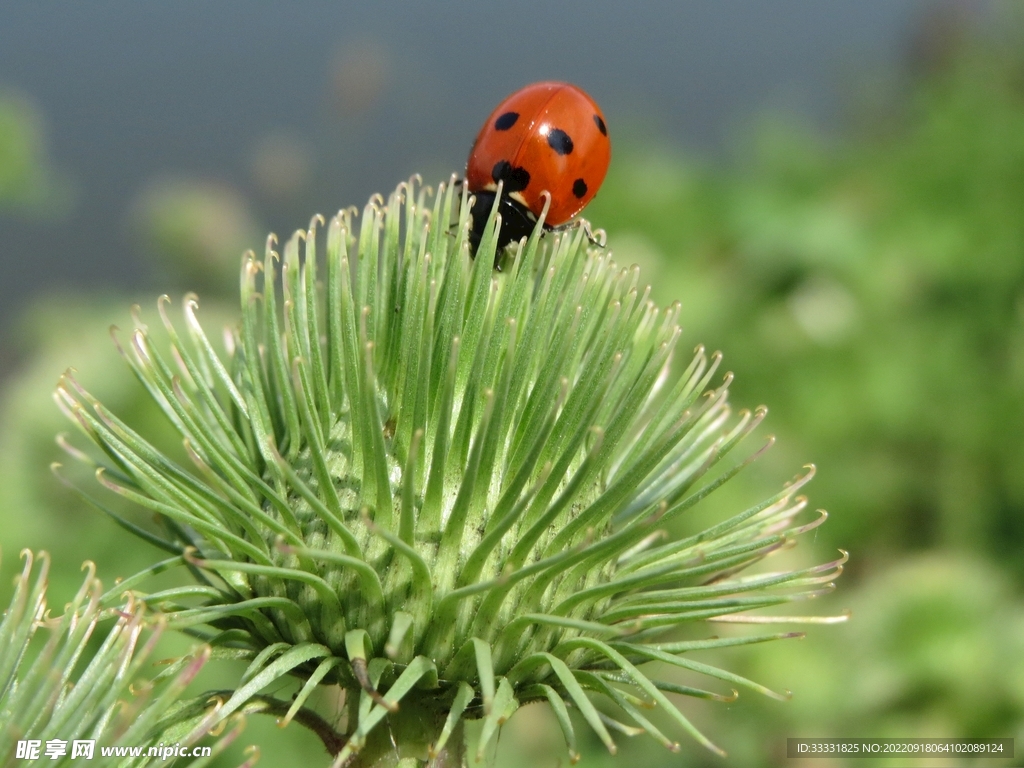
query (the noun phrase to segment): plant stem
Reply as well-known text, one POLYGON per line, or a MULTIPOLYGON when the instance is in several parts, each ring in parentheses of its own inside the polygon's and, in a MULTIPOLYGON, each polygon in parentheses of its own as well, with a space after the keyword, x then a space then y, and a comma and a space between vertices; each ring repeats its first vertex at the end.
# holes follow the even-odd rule
POLYGON ((431 758, 430 746, 437 741, 444 724, 445 713, 408 699, 402 702, 400 710, 388 716, 386 726, 373 729, 365 746, 345 768, 465 768, 464 727, 460 720, 444 748, 431 758))

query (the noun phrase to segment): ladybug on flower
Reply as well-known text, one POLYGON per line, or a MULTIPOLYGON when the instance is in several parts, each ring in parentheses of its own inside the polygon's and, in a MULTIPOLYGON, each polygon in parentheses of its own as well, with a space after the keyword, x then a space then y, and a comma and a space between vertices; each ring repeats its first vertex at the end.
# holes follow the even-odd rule
POLYGON ((498 254, 507 245, 529 235, 543 214, 548 196, 550 201, 543 225, 546 230, 556 229, 570 222, 593 199, 605 177, 610 162, 611 148, 604 116, 596 102, 580 88, 567 83, 546 81, 529 85, 515 92, 499 104, 481 128, 469 156, 466 173, 466 183, 475 200, 471 213, 470 243, 474 253, 479 245, 486 221, 496 201, 499 181, 502 188, 498 208, 502 222, 496 246, 498 254))

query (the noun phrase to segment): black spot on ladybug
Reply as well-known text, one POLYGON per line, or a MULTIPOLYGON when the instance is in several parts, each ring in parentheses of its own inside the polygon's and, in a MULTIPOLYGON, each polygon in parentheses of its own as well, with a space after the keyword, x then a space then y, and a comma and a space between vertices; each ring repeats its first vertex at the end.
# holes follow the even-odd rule
POLYGON ((598 114, 594 114, 593 117, 596 124, 598 128, 602 135, 607 136, 607 129, 605 124, 602 118, 598 114))
POLYGON ((572 190, 575 197, 579 199, 583 198, 586 195, 588 188, 583 178, 577 178, 573 184, 572 190))
POLYGON ((573 152, 573 142, 570 136, 560 129, 555 128, 550 131, 547 137, 548 144, 558 155, 567 155, 573 152))
POLYGON ((494 166, 492 170, 492 178, 496 183, 500 181, 504 182, 503 189, 504 194, 520 191, 524 190, 528 185, 530 180, 530 174, 525 168, 512 166, 507 160, 500 160, 494 166))
POLYGON ((519 117, 519 113, 512 111, 504 113, 497 118, 494 123, 494 128, 500 131, 504 131, 508 130, 515 125, 519 117))

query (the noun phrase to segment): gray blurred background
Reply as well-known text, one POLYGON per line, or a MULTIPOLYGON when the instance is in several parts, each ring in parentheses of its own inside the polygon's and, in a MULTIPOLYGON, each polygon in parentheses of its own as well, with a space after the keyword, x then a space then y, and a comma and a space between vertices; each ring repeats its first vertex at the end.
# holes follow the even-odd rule
MULTIPOLYGON (((7 335, 13 321, 38 293, 117 287, 163 291, 168 288, 135 227, 139 207, 163 184, 201 179, 244 207, 258 234, 268 228, 289 233, 315 211, 329 212, 362 201, 416 171, 430 182, 461 169, 479 123, 501 97, 530 81, 561 78, 582 85, 602 104, 618 144, 657 141, 720 157, 754 117, 775 110, 798 115, 827 134, 841 124, 851 85, 900 88, 893 74, 924 17, 935 12, 938 2, 877 0, 825 3, 814 0, 753 0, 545 2, 343 3, 302 0, 288 3, 194 2, 5 2, 0 9, 0 91, 16 95, 34 109, 56 194, 33 211, 0 210, 0 370, 8 370, 16 352, 7 335)), ((987 2, 956 4, 965 13, 984 18, 987 2)))

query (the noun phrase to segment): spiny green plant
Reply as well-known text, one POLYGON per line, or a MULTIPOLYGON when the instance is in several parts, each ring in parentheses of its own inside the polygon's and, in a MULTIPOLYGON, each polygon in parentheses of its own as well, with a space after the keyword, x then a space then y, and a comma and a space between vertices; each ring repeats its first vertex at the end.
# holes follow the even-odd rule
MULTIPOLYGON (((50 617, 47 607, 47 581, 50 559, 44 551, 37 558, 25 550, 23 570, 16 579, 13 597, 0 622, 0 731, 0 766, 23 764, 24 756, 17 754, 18 742, 34 742, 51 765, 77 765, 100 757, 99 746, 137 746, 143 743, 192 746, 222 722, 217 704, 190 716, 172 718, 173 728, 163 729, 167 714, 179 706, 181 695, 210 658, 211 649, 204 645, 151 678, 141 673, 167 625, 163 617, 147 615, 145 604, 117 588, 104 594, 92 563, 86 562, 87 577, 60 617, 50 617), (93 741, 93 754, 74 752, 74 741, 93 741), (111 618, 113 623, 104 635, 97 634, 98 627, 111 618), (95 634, 101 640, 98 649, 91 652, 88 647, 95 634), (52 757, 42 751, 52 744, 58 750, 52 757), (33 643, 38 634, 47 636, 44 642, 33 643), (103 604, 116 604, 116 609, 104 609, 103 604)), ((244 718, 238 714, 230 731, 213 746, 210 754, 191 763, 203 767, 235 739, 244 726, 244 718)), ((140 757, 123 759, 120 765, 141 767, 162 760, 144 754, 140 757)))
POLYGON ((672 750, 680 749, 645 713, 656 707, 705 747, 721 753, 672 703, 667 694, 729 701, 740 686, 783 699, 758 683, 691 658, 694 651, 800 636, 796 633, 706 637, 703 622, 786 621, 744 612, 814 597, 830 589, 845 557, 809 568, 743 573, 825 519, 797 521, 807 503, 798 490, 812 477, 812 467, 772 496, 701 531, 687 525, 697 506, 762 452, 728 460, 764 417, 764 408, 734 414, 727 401, 731 374, 712 385, 721 358, 699 348, 687 365, 677 365, 678 304, 662 310, 649 301, 637 268, 617 267, 609 250, 591 246, 583 229, 533 235, 505 252, 494 270, 496 215, 493 211, 474 259, 468 241, 469 198, 453 181, 433 192, 412 179, 386 200, 375 195, 359 216, 351 209, 294 234, 278 257, 272 235, 262 262, 247 254, 241 272, 241 323, 227 332, 220 352, 199 322, 197 297, 184 298, 185 336, 169 321, 166 296, 157 303, 171 352, 163 353, 139 315, 123 357, 181 434, 191 468, 175 462, 95 400, 69 373, 58 384, 57 401, 103 454, 69 451, 94 466, 103 487, 157 514, 164 531, 157 534, 113 513, 119 522, 171 555, 152 570, 180 567, 192 572, 196 585, 146 593, 144 572, 122 584, 176 627, 250 662, 238 687, 220 706, 218 718, 237 711, 270 684, 290 676, 301 683, 292 703, 260 699, 265 710, 296 717, 318 685, 342 686, 347 710, 338 733, 318 732, 339 765, 465 765, 464 722, 480 719, 477 759, 484 758, 500 726, 520 705, 548 701, 575 760, 578 750, 571 707, 614 753, 612 733, 647 733, 672 750), (647 662, 659 662, 727 683, 725 694, 654 678, 643 671, 647 662))

